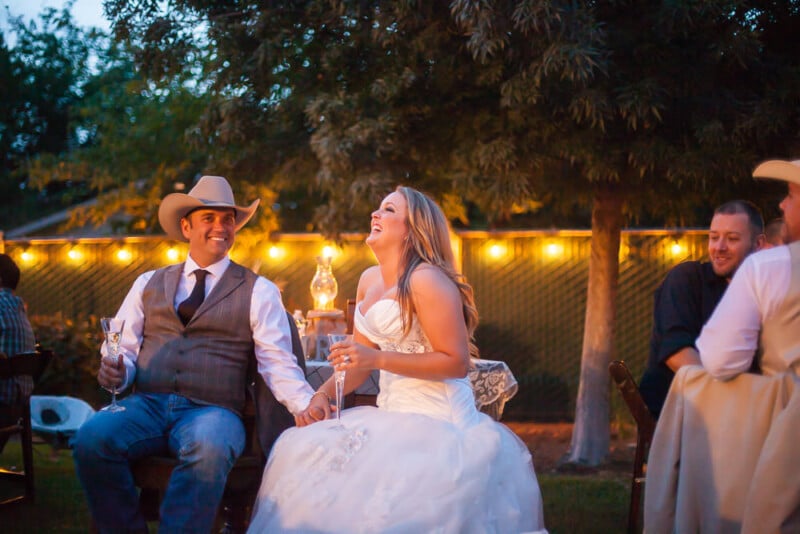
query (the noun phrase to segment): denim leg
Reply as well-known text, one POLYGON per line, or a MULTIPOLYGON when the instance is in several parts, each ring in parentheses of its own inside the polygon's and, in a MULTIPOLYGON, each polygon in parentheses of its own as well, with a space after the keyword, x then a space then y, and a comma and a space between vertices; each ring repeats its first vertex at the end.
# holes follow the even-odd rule
POLYGON ((122 400, 125 411, 117 412, 99 411, 81 426, 73 440, 73 456, 78 477, 85 493, 90 511, 100 532, 125 532, 146 530, 146 524, 138 509, 138 494, 130 468, 130 461, 147 455, 167 453, 166 426, 165 417, 168 395, 144 395, 135 393, 122 400))
POLYGON ((172 396, 172 415, 174 424, 169 435, 169 449, 179 462, 172 475, 161 505, 159 532, 207 532, 211 530, 224 489, 228 473, 245 446, 244 426, 239 416, 229 410, 215 406, 199 405, 179 396, 172 396))

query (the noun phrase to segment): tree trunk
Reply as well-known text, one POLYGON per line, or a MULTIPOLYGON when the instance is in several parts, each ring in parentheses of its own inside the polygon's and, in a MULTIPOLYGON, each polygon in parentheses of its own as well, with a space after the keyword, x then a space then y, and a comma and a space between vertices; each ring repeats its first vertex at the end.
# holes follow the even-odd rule
POLYGON ((622 220, 623 195, 616 187, 598 186, 595 190, 592 217, 592 232, 584 338, 582 352, 580 378, 571 446, 566 462, 584 465, 595 466, 602 462, 608 454, 610 438, 609 421, 609 365, 615 324, 619 266, 618 258, 622 220))

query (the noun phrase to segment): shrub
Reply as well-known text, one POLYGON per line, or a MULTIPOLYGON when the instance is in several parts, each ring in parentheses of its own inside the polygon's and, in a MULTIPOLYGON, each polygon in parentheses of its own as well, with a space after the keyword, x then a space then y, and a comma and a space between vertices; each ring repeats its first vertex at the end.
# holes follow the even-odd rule
POLYGON ((36 387, 35 393, 42 395, 63 395, 81 398, 85 400, 96 408, 108 402, 108 393, 101 389, 96 379, 100 356, 99 350, 103 337, 98 318, 93 315, 70 318, 64 317, 60 312, 53 315, 33 315, 29 318, 35 333, 37 342, 44 348, 54 351, 54 357, 36 387))

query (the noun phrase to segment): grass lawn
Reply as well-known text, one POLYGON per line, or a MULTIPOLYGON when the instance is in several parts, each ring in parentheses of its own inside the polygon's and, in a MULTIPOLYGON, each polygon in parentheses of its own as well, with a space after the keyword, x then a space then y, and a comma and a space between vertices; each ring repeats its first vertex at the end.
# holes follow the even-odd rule
MULTIPOLYGON (((586 533, 598 533, 609 534, 625 531, 628 501, 628 478, 621 476, 609 476, 602 472, 588 475, 538 474, 544 501, 546 526, 551 534, 586 533)), ((36 503, 0 507, 0 531, 19 533, 87 533, 89 528, 89 518, 84 498, 77 480, 69 451, 62 451, 52 455, 48 445, 35 445, 36 503)), ((0 466, 21 465, 21 456, 18 442, 11 441, 0 456, 0 466)), ((0 499, 11 495, 9 482, 0 480, 0 499)))

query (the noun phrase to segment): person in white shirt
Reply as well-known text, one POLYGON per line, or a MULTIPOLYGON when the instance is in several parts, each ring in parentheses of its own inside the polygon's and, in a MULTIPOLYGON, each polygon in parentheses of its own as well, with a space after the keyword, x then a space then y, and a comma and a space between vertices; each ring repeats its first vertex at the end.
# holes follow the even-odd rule
POLYGON ((73 442, 76 471, 84 489, 92 516, 100 532, 147 531, 146 524, 138 509, 138 496, 129 465, 135 460, 150 455, 173 455, 179 460, 162 500, 159 530, 167 532, 208 532, 212 527, 229 470, 245 447, 245 431, 240 415, 245 402, 247 371, 254 357, 260 374, 274 395, 303 425, 330 415, 328 401, 311 389, 291 350, 291 331, 277 286, 230 260, 228 254, 237 231, 253 216, 259 201, 245 207, 236 206, 230 185, 223 177, 203 176, 188 194, 174 193, 165 197, 159 208, 159 222, 170 238, 190 243, 186 262, 142 274, 134 283, 115 317, 125 320, 119 357, 108 359, 105 344, 97 381, 106 388, 135 386, 135 392, 120 401, 125 411, 100 411, 80 428, 73 442))
POLYGON ((796 366, 800 356, 800 339, 797 335, 800 315, 800 161, 769 160, 755 167, 753 177, 787 182, 787 196, 779 203, 783 214, 786 244, 748 255, 734 275, 725 294, 696 341, 702 366, 686 366, 677 372, 655 430, 649 453, 644 512, 646 533, 734 531, 744 533, 800 532, 800 449, 796 446, 800 435, 800 392, 796 366), (762 374, 748 373, 755 362, 762 374))
MULTIPOLYGON (((788 246, 774 247, 748 256, 736 272, 722 300, 703 329, 696 343, 703 367, 715 378, 728 379, 749 370, 758 349, 765 325, 775 323, 771 319, 793 303, 798 296, 795 286, 800 266, 797 259, 800 255, 800 161, 771 160, 758 165, 752 175, 757 178, 782 180, 787 183, 787 194, 780 204, 784 222, 784 238, 788 246)), ((800 359, 800 353, 784 348, 780 351, 764 350, 760 363, 761 372, 768 375, 778 373, 790 368, 800 359)), ((789 327, 797 329, 797 325, 789 327)))

